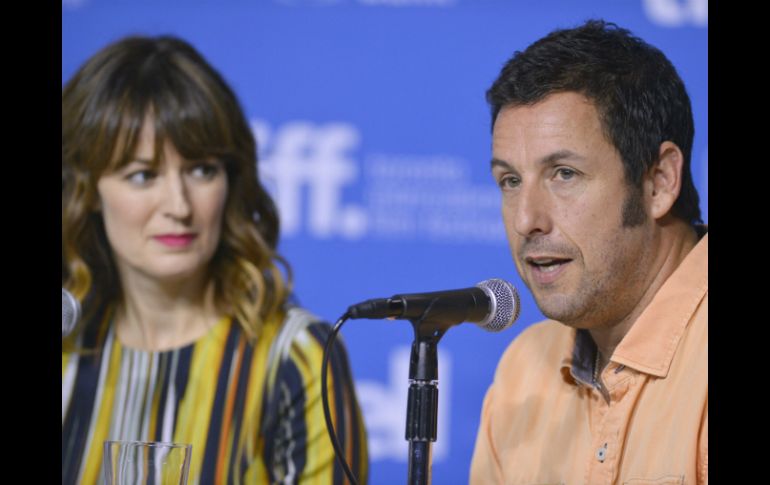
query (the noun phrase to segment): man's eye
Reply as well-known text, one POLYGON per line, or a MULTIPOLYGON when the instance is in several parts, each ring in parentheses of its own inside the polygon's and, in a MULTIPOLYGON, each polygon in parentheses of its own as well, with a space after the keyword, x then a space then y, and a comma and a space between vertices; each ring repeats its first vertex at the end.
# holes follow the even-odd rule
POLYGON ((576 175, 577 175, 577 172, 571 169, 567 168, 559 168, 556 172, 559 177, 563 180, 568 180, 572 178, 576 175))
POLYGON ((501 189, 508 189, 517 187, 521 181, 517 177, 511 176, 504 176, 498 181, 498 185, 499 185, 501 189))

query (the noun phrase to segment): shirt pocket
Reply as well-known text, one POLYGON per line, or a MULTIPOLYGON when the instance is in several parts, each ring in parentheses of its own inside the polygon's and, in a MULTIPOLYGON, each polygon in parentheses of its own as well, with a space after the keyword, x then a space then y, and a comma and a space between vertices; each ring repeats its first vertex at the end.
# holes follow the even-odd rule
POLYGON ((675 476, 667 476, 654 479, 633 478, 623 482, 623 485, 684 485, 684 476, 675 476))

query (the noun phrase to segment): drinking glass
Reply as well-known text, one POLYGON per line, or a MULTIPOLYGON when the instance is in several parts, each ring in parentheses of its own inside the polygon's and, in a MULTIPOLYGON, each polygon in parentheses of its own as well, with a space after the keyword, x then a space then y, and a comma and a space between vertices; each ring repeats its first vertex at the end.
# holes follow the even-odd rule
POLYGON ((147 484, 162 485, 186 485, 188 478, 192 445, 184 444, 157 442, 125 441, 104 441, 104 476, 106 485, 143 485, 147 484))

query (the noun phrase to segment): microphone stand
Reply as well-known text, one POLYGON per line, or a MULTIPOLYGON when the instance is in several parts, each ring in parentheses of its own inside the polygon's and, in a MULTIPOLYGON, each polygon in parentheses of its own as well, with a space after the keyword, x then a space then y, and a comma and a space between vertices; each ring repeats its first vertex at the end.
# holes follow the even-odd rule
POLYGON ((411 349, 405 438, 409 443, 408 485, 427 485, 431 483, 432 443, 437 439, 438 393, 438 368, 437 345, 450 325, 433 321, 426 321, 421 319, 411 321, 415 332, 415 338, 411 349))

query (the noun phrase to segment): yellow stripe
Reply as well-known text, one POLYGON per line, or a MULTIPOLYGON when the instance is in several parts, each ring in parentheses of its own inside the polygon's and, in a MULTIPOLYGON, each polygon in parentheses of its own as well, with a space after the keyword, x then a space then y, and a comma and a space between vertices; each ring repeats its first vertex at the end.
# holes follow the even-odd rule
POLYGON ((97 403, 99 408, 97 421, 92 429, 91 444, 85 464, 82 483, 96 483, 98 478, 103 456, 103 443, 107 439, 113 410, 113 406, 119 373, 122 350, 116 337, 113 342, 108 369, 108 374, 103 386, 103 393, 101 402, 97 403))
MULTIPOLYGON (((304 411, 307 430, 308 448, 316 451, 306 455, 306 465, 299 482, 311 484, 327 484, 332 482, 335 456, 333 448, 326 428, 321 397, 321 365, 323 358, 323 348, 314 338, 307 338, 308 343, 298 347, 293 345, 290 355, 300 372, 306 393, 306 407, 304 411)), ((332 420, 336 428, 338 418, 335 412, 336 407, 334 391, 335 384, 330 362, 327 379, 327 389, 332 420)))
MULTIPOLYGON (((239 471, 241 455, 253 460, 244 476, 244 483, 268 483, 268 474, 262 459, 262 454, 264 447, 263 438, 259 432, 259 420, 263 397, 262 391, 266 374, 267 358, 270 346, 278 332, 279 326, 275 321, 263 327, 261 335, 256 343, 252 359, 246 401, 244 408, 244 419, 241 429, 241 435, 239 439, 239 458, 234 471, 239 471)), ((240 473, 235 473, 235 479, 239 477, 240 473)))
POLYGON ((62 380, 64 377, 65 371, 68 363, 70 359, 70 355, 71 354, 62 352, 62 380))
POLYGON ((243 364, 244 342, 242 335, 238 340, 237 348, 234 352, 226 389, 226 399, 224 405, 215 473, 215 477, 223 482, 227 482, 229 469, 228 464, 232 453, 233 435, 233 410, 239 375, 243 364))
POLYGON ((225 348, 227 336, 231 323, 227 317, 216 325, 208 336, 195 344, 189 369, 188 382, 184 397, 180 401, 176 427, 174 437, 175 442, 192 444, 192 452, 190 470, 190 477, 198 477, 201 471, 213 404, 216 391, 218 375, 222 364, 222 358, 225 348))
POLYGON ((365 425, 362 413, 357 408, 356 418, 358 429, 358 438, 357 445, 359 449, 359 467, 357 477, 359 483, 367 483, 368 475, 368 445, 365 425))

